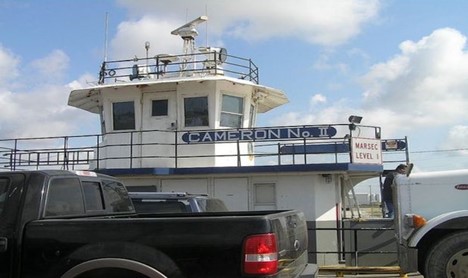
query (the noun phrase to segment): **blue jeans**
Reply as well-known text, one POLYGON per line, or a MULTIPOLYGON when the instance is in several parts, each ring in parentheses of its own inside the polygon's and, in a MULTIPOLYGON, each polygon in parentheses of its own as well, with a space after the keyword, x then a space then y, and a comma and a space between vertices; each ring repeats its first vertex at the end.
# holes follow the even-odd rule
POLYGON ((387 213, 386 218, 394 218, 394 207, 393 202, 389 200, 385 200, 384 202, 387 210, 387 213))

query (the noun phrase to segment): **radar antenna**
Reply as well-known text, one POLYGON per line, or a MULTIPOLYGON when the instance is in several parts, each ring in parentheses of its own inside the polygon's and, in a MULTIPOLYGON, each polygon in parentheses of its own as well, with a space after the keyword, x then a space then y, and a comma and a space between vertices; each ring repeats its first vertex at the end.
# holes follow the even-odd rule
POLYGON ((208 20, 208 16, 201 16, 195 19, 172 31, 171 34, 180 36, 184 40, 183 47, 183 52, 185 56, 181 59, 183 60, 181 66, 180 66, 182 71, 186 69, 187 65, 192 59, 195 52, 195 39, 198 35, 198 31, 194 28, 198 25, 208 20))

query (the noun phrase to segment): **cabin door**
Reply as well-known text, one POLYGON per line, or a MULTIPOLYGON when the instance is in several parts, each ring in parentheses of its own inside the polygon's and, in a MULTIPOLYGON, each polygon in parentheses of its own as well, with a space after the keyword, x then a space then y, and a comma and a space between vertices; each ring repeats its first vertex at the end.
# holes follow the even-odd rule
POLYGON ((147 92, 143 94, 142 101, 142 113, 141 117, 142 129, 140 151, 142 158, 141 167, 175 167, 176 155, 175 135, 174 134, 177 128, 176 91, 166 91, 164 92, 147 92))
POLYGON ((159 131, 175 130, 177 126, 176 120, 177 118, 176 91, 169 91, 165 92, 152 92, 144 93, 143 97, 142 130, 161 130, 159 131))

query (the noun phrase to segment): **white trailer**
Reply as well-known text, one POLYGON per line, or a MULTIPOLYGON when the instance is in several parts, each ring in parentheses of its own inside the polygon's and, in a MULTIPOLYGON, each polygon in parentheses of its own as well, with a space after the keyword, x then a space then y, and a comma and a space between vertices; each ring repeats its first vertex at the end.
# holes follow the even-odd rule
POLYGON ((468 170, 457 170, 453 171, 446 171, 426 173, 417 173, 411 174, 410 170, 407 175, 397 175, 394 182, 394 192, 397 212, 395 221, 398 241, 399 263, 402 271, 406 273, 418 271, 427 278, 460 277, 467 277, 468 269, 468 170))

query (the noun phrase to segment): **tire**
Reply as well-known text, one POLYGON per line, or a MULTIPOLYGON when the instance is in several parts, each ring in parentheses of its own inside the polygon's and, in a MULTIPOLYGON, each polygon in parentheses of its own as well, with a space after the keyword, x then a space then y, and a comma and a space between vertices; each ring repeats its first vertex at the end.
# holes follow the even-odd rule
POLYGON ((457 278, 468 277, 468 232, 458 232, 445 237, 439 241, 432 247, 430 249, 426 258, 424 268, 425 278, 457 278))

